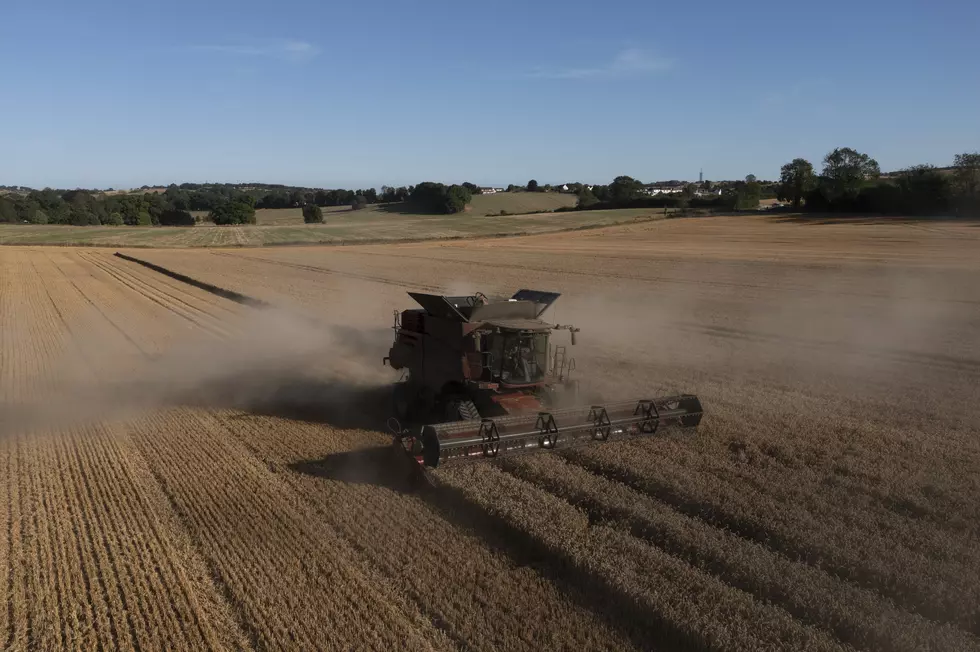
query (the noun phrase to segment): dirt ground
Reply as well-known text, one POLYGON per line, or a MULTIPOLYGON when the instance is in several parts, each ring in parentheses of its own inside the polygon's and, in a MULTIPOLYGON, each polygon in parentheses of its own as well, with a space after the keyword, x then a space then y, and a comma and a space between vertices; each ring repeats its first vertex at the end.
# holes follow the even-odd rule
POLYGON ((248 308, 95 249, 0 248, 0 539, 0 645, 6 649, 568 649, 980 649, 980 309, 980 228, 966 224, 792 220, 757 216, 671 220, 598 230, 502 239, 349 247, 297 247, 233 251, 139 250, 131 254, 200 280, 267 301, 273 308, 248 308), (398 377, 380 363, 391 340, 392 311, 412 306, 406 291, 509 293, 524 286, 563 293, 547 317, 582 328, 576 348, 577 373, 597 400, 696 392, 707 414, 696 432, 439 469, 437 489, 413 490, 385 432, 388 387, 398 377))

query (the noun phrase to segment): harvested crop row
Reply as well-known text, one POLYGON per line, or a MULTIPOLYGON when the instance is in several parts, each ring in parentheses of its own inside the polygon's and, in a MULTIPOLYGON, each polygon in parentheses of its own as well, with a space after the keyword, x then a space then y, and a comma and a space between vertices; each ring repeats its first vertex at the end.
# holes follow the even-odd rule
POLYGON ((84 377, 71 345, 71 333, 66 330, 62 308, 58 306, 52 292, 39 272, 35 260, 26 256, 14 256, 10 278, 12 282, 9 293, 4 292, 0 304, 7 306, 3 334, 4 345, 0 353, 3 357, 0 372, 7 374, 4 380, 4 401, 10 405, 28 400, 58 381, 84 377))
POLYGON ((222 324, 207 312, 171 292, 164 291, 157 286, 140 278, 128 270, 124 272, 105 260, 100 260, 94 257, 86 257, 85 259, 103 272, 132 290, 141 294, 151 301, 163 307, 186 320, 192 324, 220 337, 227 334, 222 324))
POLYGON ((530 484, 491 467, 476 465, 443 470, 439 477, 468 502, 484 509, 505 528, 512 528, 514 537, 526 532, 526 545, 540 546, 542 554, 554 557, 548 563, 563 577, 574 577, 583 588, 588 587, 605 609, 619 612, 623 623, 631 623, 634 640, 645 640, 650 644, 689 649, 761 650, 766 649, 841 649, 840 645, 825 633, 803 625, 781 609, 756 601, 750 596, 633 537, 608 526, 591 524, 586 513, 530 484))
POLYGON ((222 583, 254 645, 267 648, 309 647, 386 649, 403 644, 419 648, 446 647, 446 640, 417 614, 398 610, 396 597, 386 595, 386 588, 366 580, 357 555, 318 521, 317 515, 306 507, 302 499, 231 438, 222 426, 204 413, 180 410, 140 420, 133 428, 133 434, 192 539, 222 583), (320 596, 315 602, 304 597, 311 595, 320 596), (327 642, 322 635, 325 631, 332 632, 327 642))
POLYGON ((805 511, 783 505, 766 494, 743 487, 731 486, 714 476, 691 471, 681 466, 665 463, 657 457, 645 441, 616 447, 602 447, 569 453, 569 458, 593 472, 624 483, 637 490, 664 501, 686 514, 729 529, 791 558, 798 559, 848 581, 879 591, 908 609, 941 622, 954 622, 970 632, 974 626, 977 601, 963 598, 980 591, 976 585, 945 574, 935 560, 913 553, 889 540, 883 532, 855 532, 840 523, 815 519, 805 511))
POLYGON ((917 650, 936 645, 947 650, 980 648, 980 642, 949 625, 941 626, 895 608, 893 604, 872 592, 856 588, 819 570, 773 553, 761 545, 742 539, 731 533, 678 513, 659 501, 551 455, 538 455, 502 462, 504 469, 522 479, 544 487, 585 510, 592 519, 624 527, 631 533, 756 596, 779 605, 804 622, 828 629, 845 643, 868 649, 917 650))
POLYGON ((48 257, 92 308, 97 311, 119 336, 111 335, 100 338, 100 343, 108 347, 116 340, 122 340, 116 344, 123 350, 128 343, 132 349, 128 353, 136 352, 145 357, 156 355, 174 338, 173 329, 166 328, 160 317, 166 318, 170 316, 141 294, 131 290, 112 277, 104 273, 94 265, 76 255, 45 252, 48 257), (133 323, 143 323, 149 321, 154 322, 151 330, 132 328, 133 323))
POLYGON ((484 543, 454 526, 453 517, 430 492, 417 495, 402 493, 408 485, 398 480, 407 476, 410 463, 389 446, 351 451, 351 445, 362 446, 375 439, 385 445, 387 438, 369 433, 323 429, 313 425, 259 417, 245 419, 235 418, 234 436, 243 441, 258 457, 284 467, 281 477, 316 509, 316 518, 339 534, 409 598, 459 646, 475 650, 523 649, 626 649, 630 644, 604 624, 601 618, 559 594, 548 581, 490 552, 484 543), (330 477, 346 475, 353 481, 339 481, 330 477), (527 622, 542 623, 537 627, 522 626, 527 622))
MULTIPOLYGON (((11 552, 19 558, 9 584, 11 595, 31 596, 23 601, 14 599, 11 640, 20 645, 46 649, 76 645, 91 647, 98 644, 111 648, 138 645, 149 648, 192 649, 215 646, 219 639, 209 633, 195 602, 167 538, 156 526, 161 516, 143 500, 143 488, 133 482, 116 436, 97 428, 22 438, 17 445, 19 464, 11 478, 20 478, 18 505, 7 510, 19 521, 19 538, 11 552)), ((34 269, 44 287, 50 310, 58 317, 49 323, 66 350, 53 352, 50 357, 74 353, 92 384, 101 376, 101 358, 78 350, 78 341, 89 329, 100 330, 105 323, 64 272, 43 258, 34 269)))

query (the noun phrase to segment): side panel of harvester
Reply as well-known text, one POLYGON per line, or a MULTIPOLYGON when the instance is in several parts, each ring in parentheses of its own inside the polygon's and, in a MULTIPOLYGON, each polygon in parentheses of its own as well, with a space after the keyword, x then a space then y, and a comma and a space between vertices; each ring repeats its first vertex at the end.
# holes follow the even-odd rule
POLYGON ((395 342, 389 353, 389 362, 393 369, 408 369, 413 383, 417 386, 440 388, 450 383, 462 383, 471 377, 478 378, 480 361, 473 345, 474 341, 469 335, 477 325, 434 317, 421 311, 412 310, 402 312, 395 342), (475 364, 476 370, 470 369, 475 364))

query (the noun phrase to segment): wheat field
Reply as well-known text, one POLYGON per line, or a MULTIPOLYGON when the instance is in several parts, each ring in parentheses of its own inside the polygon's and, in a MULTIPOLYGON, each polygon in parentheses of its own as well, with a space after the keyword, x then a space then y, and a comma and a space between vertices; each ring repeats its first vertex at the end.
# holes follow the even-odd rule
POLYGON ((127 253, 203 282, 262 300, 267 307, 248 307, 114 256, 115 249, 0 248, 0 484, 0 647, 7 649, 367 649, 980 650, 980 442, 980 285, 980 229, 967 223, 809 223, 755 216, 669 220, 587 231, 486 240, 244 250, 139 249, 127 253), (440 468, 433 489, 411 484, 385 430, 387 393, 396 376, 380 363, 391 340, 392 311, 411 306, 405 291, 501 293, 523 287, 563 292, 548 318, 581 327, 576 371, 592 393, 609 399, 696 391, 707 413, 698 431, 440 468))

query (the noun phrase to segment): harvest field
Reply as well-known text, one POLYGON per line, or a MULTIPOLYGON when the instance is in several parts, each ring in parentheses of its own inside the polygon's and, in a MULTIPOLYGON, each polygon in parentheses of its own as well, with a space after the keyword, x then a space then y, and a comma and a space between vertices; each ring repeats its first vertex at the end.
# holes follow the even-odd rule
MULTIPOLYGON (((191 227, 145 227, 0 224, 0 244, 136 247, 235 247, 292 244, 340 244, 373 241, 467 237, 546 232, 607 225, 663 217, 663 209, 627 209, 556 213, 520 214, 535 211, 548 211, 575 204, 575 195, 552 193, 502 193, 494 195, 476 195, 467 213, 452 215, 430 215, 414 213, 400 204, 374 205, 359 211, 351 211, 349 207, 328 207, 324 209, 325 224, 303 224, 301 209, 260 209, 256 211, 256 226, 216 226, 207 222, 191 227)), ((195 212, 197 216, 206 217, 207 212, 195 212)))
POLYGON ((112 249, 1 248, 0 254, 0 581, 8 607, 0 610, 0 647, 7 649, 365 649, 980 650, 980 284, 980 226, 944 223, 820 223, 756 216, 667 220, 604 229, 494 240, 232 250, 136 250, 124 252, 205 282, 267 301, 272 307, 247 307, 114 256, 112 249), (522 286, 563 292, 547 318, 583 328, 573 354, 590 393, 627 399, 689 390, 700 395, 707 415, 696 432, 441 468, 436 489, 412 489, 383 429, 391 371, 380 364, 390 342, 392 311, 412 305, 405 291, 509 293, 522 286))

